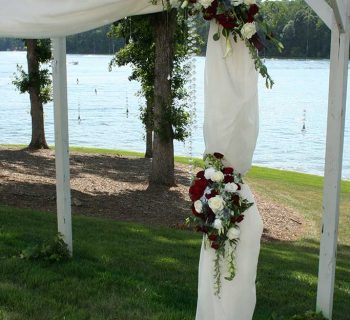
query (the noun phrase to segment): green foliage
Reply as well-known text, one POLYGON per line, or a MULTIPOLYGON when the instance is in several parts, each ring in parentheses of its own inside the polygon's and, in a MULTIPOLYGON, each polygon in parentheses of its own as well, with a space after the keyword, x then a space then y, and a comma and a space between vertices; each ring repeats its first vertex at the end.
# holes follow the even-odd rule
POLYGON ((277 36, 283 42, 284 50, 280 52, 272 46, 269 46, 266 53, 268 56, 283 57, 305 58, 309 57, 316 58, 325 58, 329 57, 330 39, 330 31, 327 26, 323 23, 314 11, 308 6, 304 0, 295 0, 293 1, 285 0, 279 1, 265 1, 261 3, 261 8, 260 13, 266 22, 277 36))
POLYGON ((17 73, 14 74, 14 79, 12 82, 18 90, 22 93, 28 92, 30 87, 38 87, 40 91, 39 97, 44 105, 52 100, 52 86, 51 73, 47 67, 47 65, 51 59, 51 43, 49 39, 42 39, 37 41, 36 51, 38 58, 39 68, 39 72, 35 72, 29 73, 25 72, 22 66, 17 64, 17 73))
POLYGON ((59 262, 67 260, 70 258, 70 254, 68 248, 66 244, 63 240, 61 234, 57 234, 53 240, 47 241, 39 245, 38 244, 33 246, 28 247, 20 253, 20 258, 30 260, 42 260, 50 262, 59 262))
MULTIPOLYGON (((117 22, 111 27, 109 34, 110 37, 126 39, 124 47, 117 52, 110 63, 110 67, 131 64, 132 68, 132 73, 128 80, 135 80, 140 82, 141 88, 139 95, 146 99, 147 105, 140 108, 140 117, 146 127, 153 127, 153 115, 152 108, 154 101, 155 54, 155 40, 152 23, 152 15, 128 18, 117 22)), ((165 108, 165 112, 160 122, 165 124, 159 130, 161 135, 167 136, 166 123, 171 123, 173 130, 171 137, 163 137, 166 139, 170 138, 182 141, 188 136, 188 126, 190 122, 190 118, 185 101, 187 94, 185 86, 188 78, 188 68, 184 63, 187 57, 189 48, 187 42, 188 29, 184 17, 179 16, 176 34, 175 60, 173 62, 173 69, 171 86, 172 90, 172 102, 171 106, 165 108)), ((202 43, 198 35, 195 42, 202 43)))

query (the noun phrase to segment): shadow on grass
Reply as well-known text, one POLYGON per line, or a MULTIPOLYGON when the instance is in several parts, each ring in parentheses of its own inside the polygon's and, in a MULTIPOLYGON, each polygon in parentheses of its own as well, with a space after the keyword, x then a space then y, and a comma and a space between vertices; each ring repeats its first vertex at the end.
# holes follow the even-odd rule
MULTIPOLYGON (((193 319, 195 315, 199 250, 201 240, 199 235, 189 232, 140 225, 93 218, 75 217, 73 222, 74 242, 74 259, 65 263, 51 265, 40 262, 25 261, 11 257, 18 254, 21 249, 53 236, 57 230, 54 217, 43 213, 4 207, 0 207, 0 267, 0 309, 4 314, 13 315, 9 319, 87 319, 182 319, 193 319)), ((314 309, 317 279, 318 251, 318 244, 312 241, 303 241, 295 243, 263 243, 257 281, 258 302, 254 320, 266 320, 273 311, 286 316, 304 312, 309 309, 314 309)), ((350 276, 349 267, 350 248, 346 246, 339 247, 334 319, 341 320, 347 319, 347 311, 350 295, 349 280, 350 276)))

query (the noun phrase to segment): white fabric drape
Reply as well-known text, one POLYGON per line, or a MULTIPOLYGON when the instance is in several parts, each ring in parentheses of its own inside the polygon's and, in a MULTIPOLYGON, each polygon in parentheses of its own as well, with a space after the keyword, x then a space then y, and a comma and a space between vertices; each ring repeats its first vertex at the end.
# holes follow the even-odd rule
POLYGON ((258 115, 258 94, 257 83, 258 75, 248 49, 241 40, 237 43, 231 39, 232 54, 224 58, 226 50, 226 40, 222 35, 220 41, 214 41, 213 36, 218 30, 217 24, 212 21, 210 29, 208 40, 205 70, 205 101, 204 124, 205 153, 219 152, 223 154, 230 164, 234 166, 237 171, 243 174, 250 169, 258 135, 259 116, 258 115))
POLYGON ((128 16, 150 13, 164 10, 161 4, 157 6, 151 4, 149 0, 0 0, 0 37, 31 38, 49 38, 65 36, 90 30, 116 21, 128 16))
MULTIPOLYGON (((208 42, 205 78, 205 109, 204 134, 207 153, 219 152, 224 154, 228 165, 233 166, 238 172, 245 173, 250 167, 258 133, 258 116, 257 73, 247 48, 242 41, 235 43, 231 38, 232 54, 224 58, 227 49, 226 42, 223 37, 218 41, 213 41, 213 35, 219 29, 215 23, 211 23, 208 42)), ((220 299, 215 295, 214 284, 214 266, 215 250, 210 248, 205 249, 202 243, 199 266, 198 298, 196 320, 252 320, 256 302, 255 283, 261 236, 263 229, 262 219, 255 204, 245 212, 245 218, 240 224, 241 236, 236 250, 236 275, 232 282, 222 278, 222 286, 220 299)), ((248 186, 244 184, 241 192, 242 196, 254 203, 254 198, 248 186)), ((223 261, 222 267, 224 277, 226 265, 223 261)))

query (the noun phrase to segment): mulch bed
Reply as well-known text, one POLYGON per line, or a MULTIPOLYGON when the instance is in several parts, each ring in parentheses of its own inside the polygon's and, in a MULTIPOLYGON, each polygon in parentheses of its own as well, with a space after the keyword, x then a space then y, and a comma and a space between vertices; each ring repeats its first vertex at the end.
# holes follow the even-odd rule
MULTIPOLYGON (((174 227, 181 228, 184 220, 190 213, 190 202, 188 198, 188 188, 189 184, 188 167, 180 164, 176 164, 176 174, 177 186, 169 188, 165 187, 149 187, 147 180, 150 168, 151 161, 146 159, 113 155, 89 154, 72 152, 70 160, 71 168, 72 210, 74 214, 82 214, 88 216, 102 217, 139 223, 174 227)), ((56 213, 55 166, 54 151, 50 150, 31 151, 12 147, 0 147, 0 204, 22 208, 29 208, 56 213)), ((255 193, 255 197, 264 222, 264 239, 272 239, 290 241, 298 239, 306 232, 308 224, 301 215, 291 209, 264 198, 255 193)))

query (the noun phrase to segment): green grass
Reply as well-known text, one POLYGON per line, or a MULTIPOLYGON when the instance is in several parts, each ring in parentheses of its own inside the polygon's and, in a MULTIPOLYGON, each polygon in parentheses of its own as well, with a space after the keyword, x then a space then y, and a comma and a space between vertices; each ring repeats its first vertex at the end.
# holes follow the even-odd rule
MULTIPOLYGON (((248 182, 257 192, 265 197, 294 209, 314 224, 313 232, 307 235, 310 239, 319 239, 319 235, 321 227, 323 188, 323 177, 313 175, 273 169, 260 167, 253 167, 246 178, 248 182)), ((339 234, 339 241, 343 244, 350 245, 350 181, 342 181, 341 196, 339 234)))
MULTIPOLYGON (((53 237, 56 231, 56 221, 54 216, 43 213, 0 206, 0 320, 27 319, 122 319, 161 319, 193 319, 195 313, 200 236, 189 232, 160 228, 150 228, 139 225, 78 216, 73 218, 74 240, 74 260, 54 265, 12 258, 27 246, 53 237)), ((318 242, 322 207, 323 178, 318 176, 258 167, 253 167, 246 180, 261 195, 296 210, 314 224, 314 232, 309 233, 303 240, 291 243, 282 242, 262 243, 257 282, 258 301, 254 320, 266 320, 273 311, 286 316, 315 308, 319 246, 318 242)), ((349 319, 350 277, 350 181, 343 181, 342 185, 340 222, 334 309, 334 319, 341 320, 349 319)), ((72 147, 70 150, 88 153, 114 154, 140 157, 142 153, 90 148, 72 147)), ((176 161, 189 164, 189 158, 177 157, 176 161)))
MULTIPOLYGON (((33 211, 0 206, 0 320, 95 319, 123 319, 140 320, 153 319, 166 320, 170 319, 185 320, 194 318, 196 305, 197 273, 200 244, 200 234, 166 228, 151 228, 140 225, 87 217, 77 216, 73 218, 74 246, 74 260, 55 264, 49 264, 44 262, 22 260, 17 257, 20 251, 28 246, 53 237, 56 231, 56 220, 54 215, 33 211)), ((263 243, 258 271, 257 286, 258 301, 254 320, 266 320, 273 311, 286 316, 304 312, 309 309, 314 309, 317 279, 318 245, 312 241, 302 241, 297 243, 263 243)), ((345 246, 339 248, 334 319, 341 320, 348 319, 348 302, 350 298, 350 248, 345 246)))

